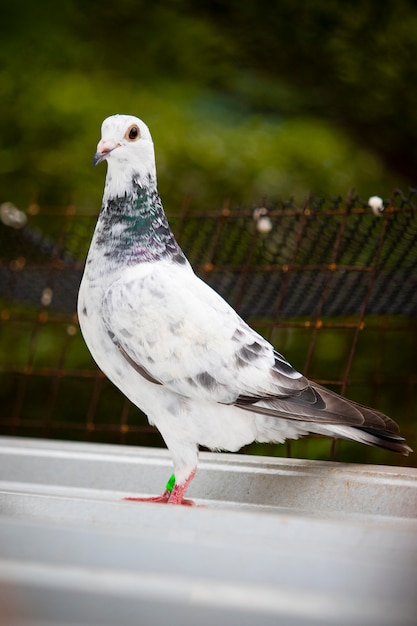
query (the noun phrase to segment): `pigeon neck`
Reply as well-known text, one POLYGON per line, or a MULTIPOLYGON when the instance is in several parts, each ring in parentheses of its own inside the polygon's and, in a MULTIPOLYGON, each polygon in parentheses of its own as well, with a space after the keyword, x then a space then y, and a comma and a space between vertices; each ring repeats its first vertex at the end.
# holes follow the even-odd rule
POLYGON ((113 261, 119 261, 125 265, 135 264, 141 262, 160 260, 164 258, 173 258, 179 262, 185 263, 186 259, 176 241, 166 218, 154 179, 149 176, 148 185, 141 185, 133 180, 131 191, 123 195, 107 199, 103 206, 100 219, 102 227, 98 234, 97 245, 105 244, 108 248, 107 255, 111 255, 113 261))

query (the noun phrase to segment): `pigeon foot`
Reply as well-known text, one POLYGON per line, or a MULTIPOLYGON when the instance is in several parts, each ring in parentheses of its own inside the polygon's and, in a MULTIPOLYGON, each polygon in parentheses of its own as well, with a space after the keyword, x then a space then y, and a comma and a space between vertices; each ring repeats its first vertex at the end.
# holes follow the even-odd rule
POLYGON ((197 469, 194 469, 186 480, 181 484, 175 484, 175 477, 173 474, 169 479, 164 492, 160 496, 146 497, 126 497, 122 499, 126 501, 149 502, 177 505, 195 506, 194 501, 184 498, 185 493, 191 481, 194 477, 197 469))

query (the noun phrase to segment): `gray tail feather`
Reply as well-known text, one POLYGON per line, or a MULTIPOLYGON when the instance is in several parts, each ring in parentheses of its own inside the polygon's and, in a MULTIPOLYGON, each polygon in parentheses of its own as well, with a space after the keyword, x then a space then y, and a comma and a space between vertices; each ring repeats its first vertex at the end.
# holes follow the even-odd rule
POLYGON ((367 445, 375 446, 402 454, 406 456, 413 451, 407 444, 404 438, 396 434, 370 428, 356 427, 330 424, 328 425, 323 425, 318 428, 314 428, 314 432, 328 436, 336 437, 349 440, 354 440, 367 445))
POLYGON ((395 421, 379 411, 365 406, 350 400, 314 382, 308 381, 306 388, 292 395, 258 398, 260 397, 240 396, 235 403, 239 408, 275 418, 282 418, 294 424, 298 423, 299 432, 304 434, 311 433, 357 441, 367 445, 375 446, 407 455, 412 451, 403 437, 398 434, 399 428, 395 421))

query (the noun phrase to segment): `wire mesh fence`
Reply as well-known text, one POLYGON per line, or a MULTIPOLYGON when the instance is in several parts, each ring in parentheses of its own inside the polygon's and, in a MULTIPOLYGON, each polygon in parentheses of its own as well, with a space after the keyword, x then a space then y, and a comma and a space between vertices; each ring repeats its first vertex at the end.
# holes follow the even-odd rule
MULTIPOLYGON (((416 448, 417 374, 417 191, 412 189, 406 194, 398 190, 376 210, 356 197, 330 199, 310 198, 301 207, 290 201, 247 208, 233 208, 226 204, 218 210, 200 212, 187 205, 169 218, 174 233, 197 273, 217 290, 254 327, 283 352, 295 367, 311 378, 351 398, 384 411, 398 421, 411 446, 416 448)), ((75 313, 78 288, 96 216, 73 207, 50 211, 33 205, 24 213, 5 203, 0 209, 0 430, 2 434, 79 439, 145 445, 163 445, 159 434, 97 369, 82 340, 75 313)), ((285 446, 251 445, 247 452, 373 462, 414 464, 413 455, 407 460, 392 454, 350 443, 308 438, 285 446)))

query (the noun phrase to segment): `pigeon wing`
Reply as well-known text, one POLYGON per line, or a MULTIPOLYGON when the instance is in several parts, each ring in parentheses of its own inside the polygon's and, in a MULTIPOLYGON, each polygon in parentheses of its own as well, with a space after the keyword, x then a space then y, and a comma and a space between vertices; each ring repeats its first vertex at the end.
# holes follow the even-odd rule
POLYGON ((361 410, 343 398, 312 385, 298 372, 261 336, 247 325, 224 299, 196 276, 190 267, 170 262, 161 262, 150 264, 142 264, 126 270, 119 279, 108 288, 103 299, 103 316, 110 336, 128 362, 145 378, 183 396, 235 405, 247 410, 288 419, 360 425, 366 421, 361 410))

